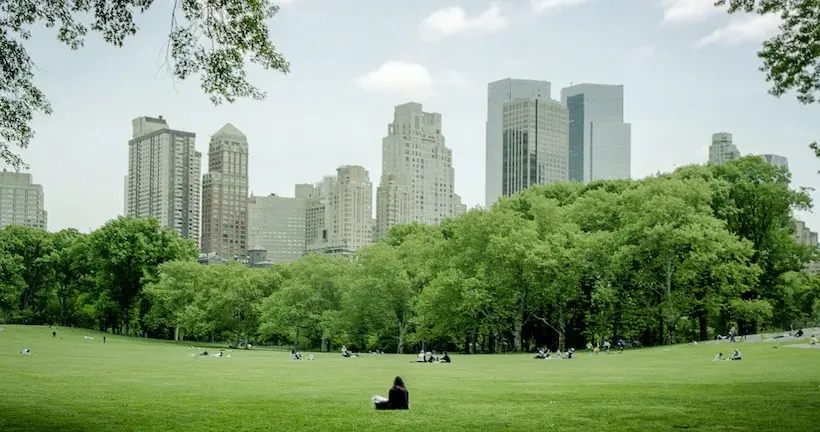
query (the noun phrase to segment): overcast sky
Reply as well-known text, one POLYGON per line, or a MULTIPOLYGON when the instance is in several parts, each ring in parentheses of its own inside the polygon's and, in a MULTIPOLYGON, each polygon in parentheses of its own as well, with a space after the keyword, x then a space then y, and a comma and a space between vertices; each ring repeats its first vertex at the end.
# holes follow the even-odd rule
MULTIPOLYGON (((172 128, 195 132, 206 172, 208 137, 230 121, 248 136, 250 149, 250 183, 253 193, 292 196, 294 183, 315 182, 345 163, 366 166, 376 189, 381 169, 381 144, 395 105, 410 101, 421 102, 425 111, 441 112, 447 145, 453 150, 457 191, 468 205, 484 204, 484 130, 487 82, 507 77, 551 81, 554 99, 570 83, 624 84, 625 88, 625 118, 632 123, 632 175, 637 178, 707 159, 712 132, 731 132, 742 153, 775 153, 788 157, 795 186, 814 186, 820 165, 807 148, 808 142, 820 138, 820 107, 800 105, 792 95, 779 99, 770 96, 755 53, 763 39, 776 30, 777 22, 769 17, 731 17, 711 6, 714 0, 514 0, 493 3, 482 0, 290 0, 282 3, 281 13, 270 23, 272 40, 293 64, 289 75, 250 69, 250 78, 269 94, 266 102, 245 101, 214 107, 201 92, 197 80, 175 84, 162 68, 160 54, 168 33, 170 0, 157 0, 150 12, 138 18, 140 31, 121 48, 110 47, 93 35, 78 53, 56 42, 54 29, 38 29, 26 46, 38 66, 36 81, 52 100, 54 115, 35 118, 37 136, 24 154, 37 183, 43 184, 51 231, 74 226, 86 232, 121 213, 132 117, 164 115, 172 128)), ((803 215, 813 229, 820 229, 820 217, 803 215)))

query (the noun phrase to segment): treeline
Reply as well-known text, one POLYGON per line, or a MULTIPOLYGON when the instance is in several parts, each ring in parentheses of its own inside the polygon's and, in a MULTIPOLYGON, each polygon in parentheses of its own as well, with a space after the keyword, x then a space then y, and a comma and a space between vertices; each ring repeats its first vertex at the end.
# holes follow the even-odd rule
POLYGON ((326 350, 345 344, 355 349, 406 352, 424 345, 438 349, 490 352, 530 350, 536 346, 565 347, 616 338, 652 345, 710 339, 734 326, 752 331, 803 326, 820 322, 820 279, 802 271, 807 262, 818 258, 816 249, 796 243, 791 211, 812 206, 806 191, 789 189, 789 174, 752 156, 721 166, 691 166, 640 181, 611 181, 588 184, 563 183, 533 187, 519 195, 503 199, 490 210, 473 210, 434 227, 411 224, 394 227, 380 242, 359 251, 353 259, 310 255, 296 262, 256 270, 239 264, 207 265, 197 264, 195 245, 149 219, 115 219, 88 236, 71 229, 52 234, 32 228, 8 227, 0 231, 0 321, 35 324, 54 323, 156 337, 256 344, 284 344, 326 350))

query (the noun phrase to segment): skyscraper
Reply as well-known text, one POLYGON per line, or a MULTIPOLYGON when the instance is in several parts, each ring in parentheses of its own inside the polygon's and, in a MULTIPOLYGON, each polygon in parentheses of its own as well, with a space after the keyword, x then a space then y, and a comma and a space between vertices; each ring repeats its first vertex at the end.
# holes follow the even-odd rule
POLYGON ((731 133, 720 132, 712 135, 712 143, 709 149, 709 162, 718 165, 723 164, 731 160, 740 159, 740 152, 736 145, 733 144, 731 133))
POLYGON ((209 147, 209 172, 203 176, 202 225, 202 253, 213 254, 225 259, 242 258, 247 257, 248 197, 248 144, 247 137, 229 122, 212 136, 209 147))
POLYGON ((0 174, 0 228, 10 225, 19 225, 38 228, 47 229, 47 213, 44 207, 44 195, 42 186, 33 182, 32 175, 27 173, 10 172, 4 169, 0 174))
POLYGON ((566 106, 554 100, 537 97, 510 101, 504 104, 502 128, 503 136, 502 194, 506 196, 513 195, 533 185, 551 183, 568 179, 569 114, 566 106))
POLYGON ((424 224, 437 224, 446 218, 454 215, 455 200, 454 189, 454 170, 452 164, 452 152, 445 144, 445 139, 442 133, 442 114, 422 111, 422 104, 411 102, 394 107, 394 120, 388 126, 388 132, 382 143, 382 176, 377 201, 376 234, 383 235, 395 224, 409 222, 418 222, 424 224))
POLYGON ((561 102, 568 107, 570 124, 569 133, 569 180, 587 183, 592 181, 603 180, 626 179, 631 177, 631 125, 624 122, 624 85, 580 84, 561 89, 561 102))
POLYGON ((485 204, 488 208, 493 205, 503 193, 502 181, 503 145, 502 129, 503 115, 503 107, 505 103, 516 99, 538 97, 551 97, 551 84, 547 81, 526 80, 506 78, 488 84, 487 115, 485 137, 485 204))
POLYGON ((273 194, 261 197, 251 196, 248 201, 248 244, 266 249, 267 259, 272 262, 288 262, 297 260, 304 256, 306 239, 305 230, 306 206, 307 202, 306 198, 297 198, 283 197, 273 194))
POLYGON ((200 231, 200 189, 201 153, 195 150, 195 133, 170 129, 166 121, 161 116, 157 118, 141 117, 132 120, 133 136, 129 143, 128 174, 125 179, 124 214, 129 217, 156 217, 162 225, 167 227, 198 243, 200 231))

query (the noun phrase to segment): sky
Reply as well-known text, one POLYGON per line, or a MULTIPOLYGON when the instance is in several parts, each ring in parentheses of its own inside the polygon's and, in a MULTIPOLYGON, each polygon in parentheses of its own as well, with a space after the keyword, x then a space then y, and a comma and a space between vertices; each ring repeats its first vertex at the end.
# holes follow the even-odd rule
MULTIPOLYGON (((50 231, 73 227, 88 232, 123 212, 123 184, 133 117, 163 115, 172 128, 197 133, 196 146, 203 154, 203 174, 206 170, 209 137, 229 121, 248 136, 250 151, 250 188, 255 195, 293 196, 293 184, 315 182, 344 164, 363 165, 376 189, 381 172, 381 141, 393 116, 393 106, 412 101, 421 103, 425 111, 442 113, 446 143, 453 151, 456 191, 468 206, 483 204, 486 100, 487 83, 507 77, 551 81, 553 99, 570 83, 624 84, 626 121, 632 123, 632 177, 639 178, 687 164, 706 162, 713 132, 730 132, 742 153, 773 153, 788 157, 795 187, 816 185, 820 163, 806 146, 820 137, 820 106, 801 106, 791 94, 778 99, 770 95, 756 53, 762 41, 777 31, 777 20, 771 17, 731 16, 712 6, 714 0, 512 0, 504 2, 477 0, 286 0, 270 25, 271 39, 292 64, 290 75, 250 67, 249 78, 269 96, 264 102, 244 100, 215 107, 201 91, 196 77, 184 82, 174 81, 163 65, 162 47, 167 38, 172 1, 157 0, 152 8, 137 19, 140 31, 120 48, 111 46, 92 33, 83 48, 75 52, 57 42, 55 29, 37 28, 25 46, 37 65, 35 83, 50 97, 55 113, 34 118, 36 134, 29 149, 22 152, 36 183, 43 184, 50 231)), ((799 214, 814 230, 820 229, 819 215, 799 214)))

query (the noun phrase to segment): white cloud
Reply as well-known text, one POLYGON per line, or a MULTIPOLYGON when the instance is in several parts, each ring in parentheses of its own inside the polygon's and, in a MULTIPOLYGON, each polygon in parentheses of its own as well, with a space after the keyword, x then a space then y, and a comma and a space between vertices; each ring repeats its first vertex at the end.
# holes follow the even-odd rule
POLYGON ((697 46, 705 46, 713 44, 730 45, 735 45, 747 42, 760 42, 772 36, 777 33, 781 20, 780 16, 775 14, 770 14, 766 15, 753 15, 734 20, 727 25, 714 31, 697 42, 697 46))
POLYGON ((456 71, 446 71, 434 76, 426 67, 420 64, 400 61, 388 61, 378 68, 355 79, 354 83, 367 92, 394 95, 412 98, 425 98, 433 96, 439 89, 452 89, 461 90, 468 86, 466 76, 456 71))
POLYGON ((714 5, 715 0, 663 0, 662 5, 664 10, 664 14, 662 22, 682 22, 701 21, 715 14, 722 12, 722 10, 714 5))
POLYGON ((572 7, 581 5, 589 2, 591 0, 530 0, 530 6, 533 11, 538 13, 545 12, 549 10, 554 10, 564 8, 572 7))
POLYGON ((508 20, 499 4, 492 4, 485 11, 473 16, 468 16, 467 12, 461 7, 455 6, 449 7, 433 12, 422 21, 418 29, 420 36, 427 40, 434 40, 455 35, 468 33, 479 34, 491 33, 502 29, 507 26, 508 20))

